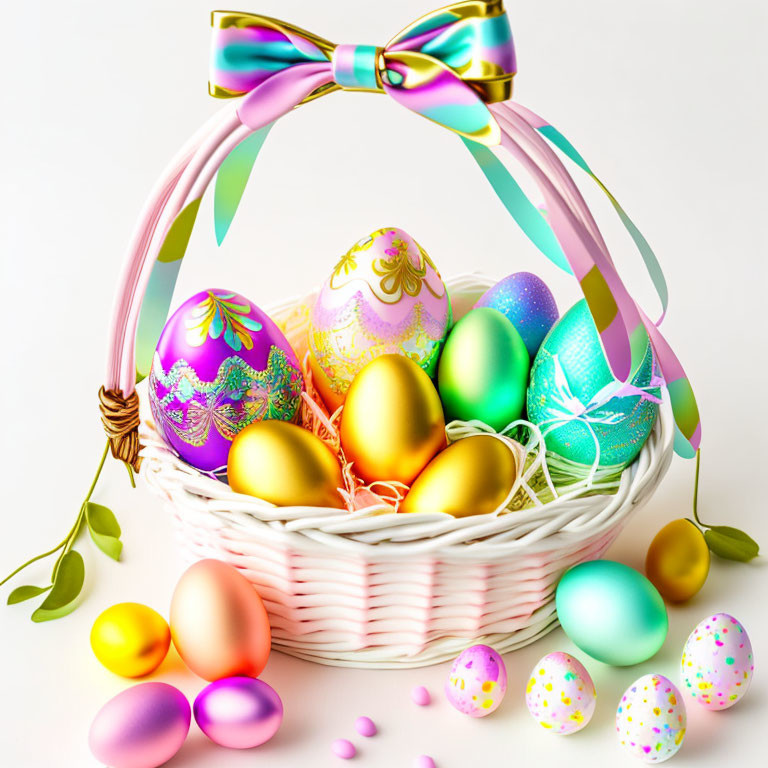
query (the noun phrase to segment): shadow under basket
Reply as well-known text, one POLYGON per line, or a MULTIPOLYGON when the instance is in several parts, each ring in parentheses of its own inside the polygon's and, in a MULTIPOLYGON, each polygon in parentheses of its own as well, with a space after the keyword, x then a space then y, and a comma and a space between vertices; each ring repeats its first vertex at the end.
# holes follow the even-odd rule
MULTIPOLYGON (((487 643, 503 654, 532 642, 557 626, 553 592, 562 573, 575 564, 601 557, 632 515, 651 496, 669 466, 673 452, 673 419, 666 400, 650 436, 634 462, 623 471, 615 491, 608 494, 566 495, 544 504, 501 514, 456 518, 443 515, 397 515, 381 506, 349 512, 332 509, 275 507, 262 500, 233 493, 227 485, 201 474, 175 456, 149 425, 144 429, 142 474, 175 518, 179 540, 188 561, 214 557, 234 565, 253 583, 269 612, 274 649, 305 659, 338 666, 393 668, 417 667, 450 660, 473 642, 487 643)), ((301 357, 306 349, 308 312, 313 296, 279 306, 270 312, 301 357)), ((447 281, 456 316, 461 317, 494 281, 475 275, 447 281)))

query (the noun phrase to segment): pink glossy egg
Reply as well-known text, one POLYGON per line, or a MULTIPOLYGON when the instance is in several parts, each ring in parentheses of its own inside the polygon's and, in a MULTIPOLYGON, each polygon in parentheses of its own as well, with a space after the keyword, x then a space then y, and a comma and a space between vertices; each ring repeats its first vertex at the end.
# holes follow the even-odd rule
POLYGON ((103 706, 94 719, 89 732, 89 746, 94 756, 101 762, 113 768, 156 768, 171 759, 180 749, 189 731, 191 716, 190 706, 183 693, 171 685, 157 682, 147 682, 132 687, 115 696, 103 706))
POLYGON ((198 725, 208 738, 221 746, 238 749, 247 749, 261 745, 274 736, 281 724, 283 716, 283 707, 281 699, 271 686, 258 679, 241 676, 218 680, 208 685, 198 695, 194 703, 194 716, 198 725))

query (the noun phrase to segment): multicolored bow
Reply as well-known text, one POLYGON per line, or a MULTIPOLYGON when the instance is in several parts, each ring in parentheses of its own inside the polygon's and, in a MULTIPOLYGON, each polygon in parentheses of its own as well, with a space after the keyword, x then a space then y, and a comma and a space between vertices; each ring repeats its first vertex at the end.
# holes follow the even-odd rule
POLYGON ((516 62, 510 27, 501 0, 470 0, 434 12, 422 18, 392 38, 383 48, 369 45, 337 45, 284 22, 253 14, 215 11, 212 15, 213 34, 209 91, 214 97, 245 97, 237 110, 242 123, 256 129, 274 120, 298 104, 340 89, 386 93, 401 105, 473 141, 492 146, 500 143, 500 129, 487 104, 507 100, 511 95, 516 62))
MULTIPOLYGON (((576 278, 592 313, 609 364, 618 381, 627 381, 650 336, 657 363, 665 379, 676 424, 675 451, 693 458, 701 440, 700 418, 693 391, 680 362, 658 328, 667 308, 668 288, 655 254, 633 221, 567 138, 535 113, 510 100, 516 61, 510 26, 501 0, 466 0, 421 17, 382 48, 366 45, 337 45, 284 22, 254 14, 215 11, 212 15, 213 34, 209 88, 215 98, 241 98, 235 109, 237 121, 250 132, 224 153, 206 147, 207 156, 217 165, 214 205, 216 239, 221 244, 233 219, 258 154, 274 122, 300 104, 339 89, 385 93, 405 107, 458 134, 510 214, 530 240, 547 258, 576 278), (592 215, 552 147, 581 167, 607 196, 639 250, 661 302, 661 317, 654 324, 627 290, 592 215), (535 181, 547 208, 546 216, 530 201, 496 153, 497 145, 518 161, 535 181)), ((169 307, 176 279, 207 180, 178 212, 166 234, 151 275, 138 322, 136 368, 139 377, 146 375, 169 307)))

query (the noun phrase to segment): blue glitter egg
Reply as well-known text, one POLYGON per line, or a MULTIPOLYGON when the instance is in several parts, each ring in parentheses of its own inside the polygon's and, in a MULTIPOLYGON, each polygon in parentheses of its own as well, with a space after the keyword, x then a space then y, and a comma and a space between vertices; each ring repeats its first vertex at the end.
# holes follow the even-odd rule
POLYGON ((519 272, 507 276, 489 289, 476 303, 474 307, 488 307, 496 309, 510 320, 522 338, 532 360, 535 356, 544 338, 559 317, 559 313, 554 297, 545 283, 537 276, 528 272, 519 272))
POLYGON ((657 415, 660 391, 654 380, 654 354, 647 336, 628 385, 623 385, 614 378, 603 352, 597 331, 586 301, 582 300, 572 307, 555 325, 542 344, 533 364, 527 398, 528 419, 540 427, 545 436, 547 450, 580 464, 593 465, 597 456, 599 466, 626 466, 636 457, 651 432, 657 415))

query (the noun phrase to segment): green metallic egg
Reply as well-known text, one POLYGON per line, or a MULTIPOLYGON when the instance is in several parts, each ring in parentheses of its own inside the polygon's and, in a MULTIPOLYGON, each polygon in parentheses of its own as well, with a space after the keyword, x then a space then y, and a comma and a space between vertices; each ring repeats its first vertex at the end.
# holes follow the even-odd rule
POLYGON ((668 630, 668 617, 663 599, 651 582, 637 571, 623 564, 608 560, 596 560, 577 565, 566 572, 561 578, 556 591, 556 608, 560 623, 567 636, 583 651, 599 661, 615 666, 627 666, 637 664, 650 658, 663 646, 668 630))
POLYGON ((475 308, 458 321, 448 336, 438 367, 438 386, 447 421, 477 419, 499 431, 521 416, 524 408, 530 363, 529 355, 522 338, 510 321, 494 308, 475 308))

